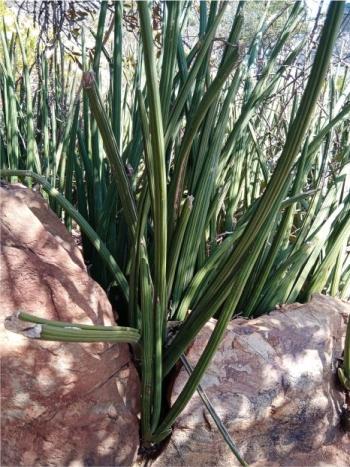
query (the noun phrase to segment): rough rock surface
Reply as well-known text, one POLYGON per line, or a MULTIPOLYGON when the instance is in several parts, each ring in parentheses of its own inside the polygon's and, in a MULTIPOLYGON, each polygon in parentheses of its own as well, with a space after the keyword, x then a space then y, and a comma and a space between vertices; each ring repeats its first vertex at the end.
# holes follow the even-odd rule
POLYGON ((19 185, 2 184, 0 188, 1 216, 1 283, 0 320, 2 368, 2 407, 1 466, 31 466, 130 465, 134 461, 138 446, 138 415, 139 383, 136 371, 131 361, 127 345, 59 343, 29 340, 4 329, 4 318, 16 310, 21 309, 45 318, 91 324, 114 324, 114 319, 110 304, 103 290, 88 276, 81 253, 64 227, 50 210, 41 196, 19 185))
MULTIPOLYGON (((341 356, 347 318, 350 312, 350 303, 317 294, 307 305, 293 304, 251 321, 236 319, 229 325, 222 343, 203 379, 202 386, 248 464, 259 466, 301 466, 350 465, 350 440, 339 428, 339 416, 344 396, 337 390, 335 375, 336 359, 341 356), (337 445, 328 447, 332 443, 337 445)), ((155 462, 156 466, 178 465, 189 466, 229 466, 238 465, 196 393, 176 422, 172 436, 167 447, 155 462)), ((187 356, 190 363, 195 365, 215 325, 215 321, 211 320, 196 339, 187 356)), ((183 368, 175 381, 171 398, 173 404, 188 378, 183 368)))

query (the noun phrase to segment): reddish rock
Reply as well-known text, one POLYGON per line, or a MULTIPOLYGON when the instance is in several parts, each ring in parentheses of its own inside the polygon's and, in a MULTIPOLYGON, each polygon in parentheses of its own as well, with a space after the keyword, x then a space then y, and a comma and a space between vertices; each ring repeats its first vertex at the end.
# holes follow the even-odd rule
MULTIPOLYGON (((246 461, 255 466, 341 466, 350 465, 350 439, 339 429, 339 416, 344 399, 335 382, 336 363, 342 352, 346 326, 345 322, 350 312, 350 303, 320 295, 315 295, 310 303, 289 305, 255 320, 234 319, 229 325, 221 345, 203 379, 201 385, 246 461)), ((154 464, 158 467, 173 466, 230 466, 239 465, 222 438, 199 397, 196 393, 176 422, 169 444, 154 464)), ((190 363, 195 366, 217 322, 211 319, 196 339, 187 356, 190 363)), ((171 400, 173 405, 188 378, 186 371, 182 368, 174 384, 171 400)))
POLYGON ((40 195, 19 185, 11 186, 3 183, 0 189, 1 215, 1 295, 0 302, 1 324, 2 388, 2 428, 1 445, 2 465, 6 466, 129 465, 135 460, 139 439, 139 381, 127 345, 61 343, 30 340, 4 329, 4 318, 19 309, 35 314, 43 318, 91 324, 115 324, 110 303, 101 287, 88 276, 81 253, 64 227, 40 195))

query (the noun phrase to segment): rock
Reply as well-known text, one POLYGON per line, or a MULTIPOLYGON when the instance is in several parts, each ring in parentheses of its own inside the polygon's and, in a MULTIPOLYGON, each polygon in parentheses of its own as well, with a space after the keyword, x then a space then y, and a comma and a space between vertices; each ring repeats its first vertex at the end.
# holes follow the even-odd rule
POLYGON ((88 276, 80 251, 74 244, 72 238, 41 196, 21 186, 3 184, 0 188, 1 214, 1 297, 2 413, 2 466, 34 466, 131 465, 136 455, 139 441, 139 381, 127 345, 62 343, 30 340, 4 329, 4 318, 20 308, 43 318, 91 324, 115 324, 110 303, 101 287, 88 276))
MULTIPOLYGON (((339 429, 339 417, 343 401, 343 394, 338 390, 335 377, 337 358, 341 356, 346 327, 345 322, 350 312, 350 304, 342 301, 321 295, 315 295, 310 303, 289 305, 255 320, 235 319, 230 323, 220 347, 202 381, 201 385, 246 461, 250 464, 258 466, 320 465, 350 465, 350 439, 339 429), (339 449, 321 447, 333 443, 343 446, 343 452, 339 449)), ((228 466, 239 465, 222 438, 200 399, 197 392, 176 421, 170 443, 155 462, 155 466, 228 466)), ((217 321, 211 320, 196 339, 187 356, 189 362, 194 366, 202 352, 217 321)), ((171 398, 173 405, 188 378, 186 371, 182 368, 175 381, 171 398)))

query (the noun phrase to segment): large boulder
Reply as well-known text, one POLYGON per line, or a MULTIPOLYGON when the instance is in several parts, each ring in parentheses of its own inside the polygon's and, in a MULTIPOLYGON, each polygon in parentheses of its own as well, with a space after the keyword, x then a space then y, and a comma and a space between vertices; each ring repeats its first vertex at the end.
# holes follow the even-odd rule
MULTIPOLYGON (((221 345, 203 379, 201 385, 246 461, 251 464, 262 466, 301 465, 311 466, 350 465, 350 440, 339 428, 340 414, 344 399, 335 379, 337 359, 342 353, 346 324, 350 310, 350 304, 342 301, 321 295, 315 295, 310 303, 290 305, 254 320, 235 319, 229 324, 221 345)), ((156 467, 171 466, 227 466, 239 465, 223 440, 200 398, 196 393, 175 423, 173 433, 168 445, 155 463, 156 467)), ((192 366, 197 362, 217 322, 211 319, 197 337, 189 351, 187 357, 192 366)), ((189 377, 183 368, 175 380, 171 398, 173 404, 189 377)))
POLYGON ((139 381, 127 345, 62 343, 30 340, 6 330, 3 325, 5 317, 20 309, 44 318, 81 323, 110 325, 115 323, 110 303, 101 287, 89 277, 80 251, 65 228, 40 195, 20 185, 3 184, 0 188, 1 216, 1 287, 0 310, 1 315, 2 401, 2 425, 1 448, 3 466, 30 466, 129 465, 133 463, 137 452, 139 439, 139 381))

